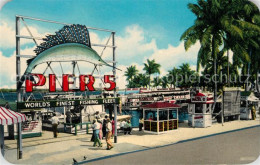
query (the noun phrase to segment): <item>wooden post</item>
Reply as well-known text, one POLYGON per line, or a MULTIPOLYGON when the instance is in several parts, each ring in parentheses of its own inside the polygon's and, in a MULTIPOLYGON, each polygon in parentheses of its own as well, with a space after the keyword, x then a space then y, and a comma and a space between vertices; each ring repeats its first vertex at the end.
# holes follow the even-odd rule
POLYGON ((157 133, 159 133, 159 109, 157 109, 157 133))
MULTIPOLYGON (((146 120, 145 117, 145 109, 143 109, 143 121, 146 120)), ((143 125, 145 131, 145 122, 143 122, 143 125)))
POLYGON ((1 153, 3 156, 4 158, 4 153, 5 155, 4 150, 4 125, 0 125, 0 143, 1 153))

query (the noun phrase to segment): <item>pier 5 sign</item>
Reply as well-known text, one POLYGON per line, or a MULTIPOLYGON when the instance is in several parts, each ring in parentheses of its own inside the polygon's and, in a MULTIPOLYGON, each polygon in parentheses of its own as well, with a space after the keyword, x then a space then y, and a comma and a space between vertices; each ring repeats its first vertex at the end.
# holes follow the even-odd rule
MULTIPOLYGON (((25 86, 26 92, 31 92, 33 91, 33 87, 40 86, 42 86, 46 84, 46 77, 42 74, 31 74, 26 76, 30 78, 28 78, 26 79, 25 86), (36 77, 38 80, 38 82, 34 81, 35 79, 36 77)), ((95 81, 95 78, 91 75, 80 75, 79 78, 79 89, 80 91, 84 91, 87 89, 86 88, 90 91, 95 91, 94 85, 95 81), (88 82, 87 80, 88 78, 88 82)), ((71 91, 73 91, 69 89, 69 85, 72 84, 74 84, 74 81, 68 79, 71 79, 75 76, 71 74, 63 74, 62 77, 62 91, 66 92, 71 91)), ((109 91, 114 90, 116 86, 116 84, 112 79, 115 77, 112 75, 104 75, 104 82, 105 84, 109 84, 109 87, 108 88, 104 88, 104 90, 109 91)), ((55 74, 49 74, 49 91, 52 92, 56 92, 56 81, 57 79, 55 74)))

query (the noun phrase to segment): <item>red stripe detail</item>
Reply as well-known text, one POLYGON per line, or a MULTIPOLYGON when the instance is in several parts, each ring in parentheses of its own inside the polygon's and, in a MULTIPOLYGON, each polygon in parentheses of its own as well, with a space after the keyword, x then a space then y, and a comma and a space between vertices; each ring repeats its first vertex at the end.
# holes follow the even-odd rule
POLYGON ((19 121, 17 115, 17 113, 9 110, 10 109, 5 109, 12 114, 12 116, 13 114, 16 119, 18 123, 19 121))
POLYGON ((25 114, 22 114, 24 118, 23 122, 24 120, 25 122, 26 118, 25 114))
MULTIPOLYGON (((6 122, 7 126, 8 125, 8 121, 4 115, 0 112, 1 115, 5 118, 6 122)), ((2 110, 3 111, 5 111, 1 108, 3 107, 0 107, 2 110)))
POLYGON ((2 112, 5 113, 10 119, 11 117, 12 123, 13 125, 14 123, 14 121, 12 117, 7 113, 6 112, 6 111, 2 109, 2 107, 0 108, 4 111, 2 112))
POLYGON ((21 122, 24 121, 26 120, 23 120, 23 114, 17 113, 15 113, 21 117, 21 122))

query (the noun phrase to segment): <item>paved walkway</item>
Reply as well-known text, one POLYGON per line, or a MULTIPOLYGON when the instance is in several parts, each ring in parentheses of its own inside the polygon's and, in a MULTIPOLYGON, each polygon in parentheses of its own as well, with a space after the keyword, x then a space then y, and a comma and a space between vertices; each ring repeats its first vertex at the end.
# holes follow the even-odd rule
POLYGON ((234 130, 253 126, 260 125, 259 119, 252 121, 253 120, 246 121, 236 121, 228 122, 224 123, 224 127, 220 124, 215 124, 211 127, 205 128, 193 128, 189 127, 184 123, 179 125, 179 129, 168 133, 157 135, 153 134, 149 134, 135 130, 133 131, 133 135, 125 135, 119 134, 118 138, 118 142, 112 150, 106 150, 105 140, 102 140, 103 144, 103 148, 93 147, 93 142, 90 141, 91 137, 91 134, 84 134, 75 136, 71 134, 60 133, 58 138, 53 138, 52 132, 44 131, 42 137, 31 138, 23 139, 23 160, 17 160, 16 145, 16 140, 5 140, 6 148, 6 152, 5 159, 10 162, 16 164, 73 164, 72 157, 79 161, 82 161, 84 156, 89 160, 111 155, 145 149, 150 147, 154 147, 178 142, 179 141, 214 134, 234 130))

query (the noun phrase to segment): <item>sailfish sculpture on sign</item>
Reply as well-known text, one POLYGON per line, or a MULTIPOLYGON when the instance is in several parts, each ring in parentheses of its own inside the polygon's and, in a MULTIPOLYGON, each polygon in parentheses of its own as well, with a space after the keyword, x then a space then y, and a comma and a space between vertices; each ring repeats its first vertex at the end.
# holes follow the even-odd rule
POLYGON ((35 50, 36 55, 34 58, 27 60, 28 66, 24 74, 21 78, 17 85, 17 89, 21 89, 22 85, 26 78, 33 79, 30 75, 33 69, 38 65, 43 63, 52 62, 60 62, 81 61, 85 61, 97 65, 103 65, 113 67, 107 63, 98 55, 96 51, 91 48, 91 44, 88 30, 86 26, 82 25, 74 24, 69 26, 67 25, 65 26, 54 35, 47 35, 46 38, 43 38, 44 42, 37 46, 35 50))

